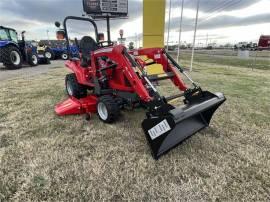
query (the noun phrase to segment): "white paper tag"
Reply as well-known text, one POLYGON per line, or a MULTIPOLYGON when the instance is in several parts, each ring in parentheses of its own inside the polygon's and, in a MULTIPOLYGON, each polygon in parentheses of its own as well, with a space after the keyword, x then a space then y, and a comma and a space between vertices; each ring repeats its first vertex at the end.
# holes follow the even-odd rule
POLYGON ((156 139, 156 138, 170 130, 171 128, 168 123, 166 119, 164 120, 149 130, 148 129, 148 134, 149 134, 152 140, 156 139))

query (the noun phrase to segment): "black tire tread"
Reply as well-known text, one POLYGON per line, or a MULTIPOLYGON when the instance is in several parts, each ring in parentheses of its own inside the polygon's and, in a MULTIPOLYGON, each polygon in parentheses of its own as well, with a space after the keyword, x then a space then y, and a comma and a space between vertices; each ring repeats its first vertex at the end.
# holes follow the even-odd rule
POLYGON ((60 56, 62 60, 66 60, 68 59, 64 59, 63 56, 65 54, 68 56, 66 52, 65 52, 60 55, 60 56))
POLYGON ((31 66, 37 66, 38 64, 38 55, 34 53, 28 53, 28 57, 27 55, 28 59, 28 64, 31 66), (34 64, 32 60, 32 56, 35 55, 36 55, 37 59, 37 64, 34 64))
POLYGON ((108 116, 107 120, 104 120, 100 118, 103 122, 107 123, 111 123, 115 121, 119 117, 120 113, 120 109, 117 103, 114 98, 110 95, 106 95, 99 97, 98 103, 101 102, 103 102, 104 103, 106 107, 108 112, 108 116))
POLYGON ((8 47, 1 48, 1 56, 3 64, 5 65, 7 69, 13 70, 14 69, 18 69, 22 67, 22 61, 23 59, 20 51, 17 47, 13 46, 6 46, 8 47), (11 60, 10 55, 11 51, 17 51, 20 56, 21 60, 19 65, 14 65, 11 60))
POLYGON ((47 58, 50 60, 54 60, 55 59, 55 55, 53 51, 49 48, 46 48, 44 52, 44 57, 46 52, 50 52, 51 54, 51 58, 47 58))
POLYGON ((84 86, 78 83, 75 73, 70 73, 72 74, 67 74, 66 77, 65 81, 66 85, 66 91, 69 96, 72 96, 78 99, 83 98, 87 96, 87 88, 84 86), (69 95, 67 88, 67 82, 70 82, 72 86, 73 91, 73 95, 69 95))

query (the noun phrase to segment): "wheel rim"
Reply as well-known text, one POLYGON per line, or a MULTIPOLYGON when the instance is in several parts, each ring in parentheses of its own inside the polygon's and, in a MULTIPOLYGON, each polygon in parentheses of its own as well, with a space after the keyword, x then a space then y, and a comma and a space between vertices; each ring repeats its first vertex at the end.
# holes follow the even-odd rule
POLYGON ((97 109, 98 107, 98 113, 102 120, 106 120, 108 117, 108 112, 106 107, 104 103, 103 102, 99 102, 98 105, 97 109))
POLYGON ((68 58, 67 54, 63 54, 62 57, 62 59, 66 60, 68 58))
POLYGON ((50 52, 45 52, 45 57, 49 59, 51 59, 52 55, 50 52))
POLYGON ((37 56, 36 55, 32 55, 32 60, 33 64, 37 64, 38 62, 37 56))
POLYGON ((20 63, 20 56, 18 52, 16 51, 12 51, 10 55, 12 63, 15 65, 19 65, 20 63))
POLYGON ((67 82, 67 91, 70 96, 73 96, 73 93, 71 85, 70 86, 69 82, 67 82))

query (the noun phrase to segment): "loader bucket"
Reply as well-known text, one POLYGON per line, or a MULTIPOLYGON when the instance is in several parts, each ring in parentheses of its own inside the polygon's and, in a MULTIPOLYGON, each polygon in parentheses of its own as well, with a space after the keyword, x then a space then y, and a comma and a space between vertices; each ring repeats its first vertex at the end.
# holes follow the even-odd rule
POLYGON ((158 117, 150 117, 145 119, 142 123, 142 127, 144 131, 152 152, 153 157, 157 159, 163 154, 175 147, 186 139, 190 137, 197 132, 208 126, 213 115, 216 110, 226 99, 222 93, 216 93, 214 94, 207 91, 203 91, 202 95, 199 99, 195 97, 194 101, 181 107, 172 109, 165 115, 158 117))

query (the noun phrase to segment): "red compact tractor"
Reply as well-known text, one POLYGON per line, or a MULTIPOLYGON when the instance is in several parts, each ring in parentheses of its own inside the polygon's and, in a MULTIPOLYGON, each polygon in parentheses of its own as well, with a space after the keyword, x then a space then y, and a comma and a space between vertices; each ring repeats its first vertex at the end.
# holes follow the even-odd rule
MULTIPOLYGON (((65 65, 73 72, 67 75, 65 81, 67 94, 70 95, 68 99, 56 105, 55 110, 58 115, 97 113, 101 121, 108 123, 113 123, 120 115, 120 111, 127 106, 136 106, 146 108, 146 116, 142 122, 142 127, 152 152, 153 157, 156 159, 161 155, 177 145, 200 130, 208 126, 213 114, 218 107, 226 100, 222 93, 212 93, 207 91, 203 91, 184 71, 164 49, 160 48, 154 48, 140 49, 136 51, 139 55, 145 55, 153 61, 152 63, 161 64, 165 73, 161 75, 147 75, 145 70, 146 64, 140 58, 129 53, 123 45, 113 45, 110 41, 104 42, 99 42, 96 23, 92 19, 68 16, 64 21, 64 26, 63 33, 67 41, 67 47, 69 50, 68 35, 66 25, 67 20, 80 20, 90 22, 94 28, 96 37, 95 40, 89 36, 83 36, 78 45, 80 52, 80 58, 69 58, 65 65), (171 80, 176 87, 181 92, 176 95, 165 97, 160 94, 151 82, 165 79, 171 80), (184 97, 184 105, 180 107, 175 107, 167 102, 180 96, 184 97), (192 82, 192 88, 188 87, 180 77, 180 72, 192 82)), ((55 24, 60 28, 60 23, 55 24)))

